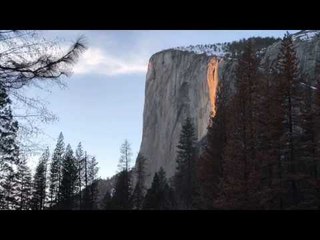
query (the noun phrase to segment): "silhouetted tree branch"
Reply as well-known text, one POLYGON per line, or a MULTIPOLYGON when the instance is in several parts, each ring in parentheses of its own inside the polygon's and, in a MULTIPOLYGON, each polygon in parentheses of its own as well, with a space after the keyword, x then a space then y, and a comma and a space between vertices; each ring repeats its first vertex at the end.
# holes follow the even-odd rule
POLYGON ((47 123, 55 120, 58 118, 46 108, 47 103, 44 100, 28 96, 22 91, 27 87, 31 86, 48 91, 48 83, 54 83, 61 87, 65 86, 60 77, 69 77, 72 72, 72 68, 79 58, 80 54, 86 50, 86 46, 84 37, 79 37, 67 50, 61 43, 43 38, 35 31, 0 30, 0 83, 6 90, 13 102, 13 106, 17 106, 13 110, 15 118, 18 118, 20 125, 20 137, 30 140, 30 136, 43 133, 39 126, 38 121, 47 123))

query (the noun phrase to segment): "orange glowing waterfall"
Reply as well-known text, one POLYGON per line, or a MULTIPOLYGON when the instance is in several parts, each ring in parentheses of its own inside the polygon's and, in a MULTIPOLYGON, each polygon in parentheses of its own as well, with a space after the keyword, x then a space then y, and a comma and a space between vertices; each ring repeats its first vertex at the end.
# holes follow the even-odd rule
POLYGON ((209 96, 211 104, 211 111, 210 116, 213 117, 215 116, 216 112, 216 98, 218 83, 218 61, 215 57, 211 59, 208 65, 207 76, 208 85, 209 91, 209 96))

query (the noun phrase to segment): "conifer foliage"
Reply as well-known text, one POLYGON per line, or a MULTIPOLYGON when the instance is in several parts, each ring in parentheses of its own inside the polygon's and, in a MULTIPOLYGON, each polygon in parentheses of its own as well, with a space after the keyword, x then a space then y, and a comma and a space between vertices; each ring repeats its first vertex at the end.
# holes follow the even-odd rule
POLYGON ((36 168, 36 169, 33 180, 33 191, 32 204, 32 208, 35 210, 43 210, 45 207, 47 199, 47 168, 50 156, 49 148, 47 148, 43 153, 36 168))
POLYGON ((196 187, 196 167, 195 163, 196 159, 196 143, 195 130, 191 119, 187 118, 184 123, 182 127, 179 143, 177 147, 177 167, 175 176, 174 181, 174 185, 177 196, 178 203, 182 209, 192 209, 194 204, 194 199, 196 187))
POLYGON ((221 81, 219 84, 216 103, 218 105, 216 106, 217 112, 215 117, 210 120, 211 123, 208 127, 208 131, 206 139, 206 143, 205 147, 196 164, 197 168, 197 181, 202 184, 198 184, 199 188, 198 190, 199 192, 198 204, 197 204, 200 209, 215 209, 214 199, 218 198, 221 187, 221 178, 223 173, 222 169, 223 159, 223 150, 226 142, 226 117, 227 87, 222 85, 221 81))
POLYGON ((224 209, 313 209, 319 207, 319 183, 318 179, 319 159, 318 151, 319 141, 319 84, 319 72, 315 72, 315 80, 310 76, 301 74, 292 37, 287 33, 282 40, 278 57, 272 65, 267 60, 262 64, 254 48, 254 41, 247 41, 239 55, 234 80, 235 88, 234 92, 223 98, 224 106, 218 101, 218 109, 212 125, 208 130, 207 145, 199 160, 197 166, 201 183, 200 190, 200 204, 201 208, 224 209), (223 116, 228 113, 227 117, 223 116))
POLYGON ((77 147, 75 154, 76 161, 77 173, 78 178, 76 182, 76 188, 79 193, 78 196, 78 204, 80 209, 81 209, 83 205, 82 191, 84 184, 84 170, 85 164, 84 153, 83 151, 81 142, 80 142, 77 147))
POLYGON ((133 204, 133 208, 136 209, 141 209, 142 207, 144 197, 146 189, 145 185, 145 181, 146 173, 145 168, 146 160, 141 153, 139 153, 136 162, 136 167, 135 171, 136 175, 136 184, 134 189, 132 198, 133 204))
POLYGON ((126 139, 122 145, 121 144, 120 153, 121 153, 118 167, 120 172, 117 175, 117 177, 113 195, 112 200, 112 204, 113 208, 121 210, 125 210, 133 208, 132 207, 132 197, 131 199, 132 190, 131 167, 130 168, 131 158, 132 155, 131 148, 129 143, 126 139))
POLYGON ((26 158, 21 158, 17 165, 17 172, 15 176, 14 182, 15 182, 14 187, 15 195, 16 209, 21 210, 30 210, 31 208, 32 190, 31 171, 29 167, 27 166, 27 162, 26 158))
POLYGON ((19 148, 16 141, 18 128, 18 122, 13 119, 11 107, 11 101, 4 87, 0 81, 0 209, 11 209, 15 207, 14 190, 14 180, 16 176, 17 164, 19 164, 19 148))
POLYGON ((98 191, 98 182, 97 175, 99 168, 97 167, 98 163, 95 157, 91 157, 89 161, 88 162, 88 171, 87 169, 88 175, 88 184, 86 193, 89 195, 85 198, 86 202, 84 203, 87 209, 91 210, 96 208, 95 204, 96 204, 97 197, 98 191))
POLYGON ((144 211, 145 210, 168 210, 173 209, 176 207, 175 202, 174 193, 173 189, 169 186, 166 176, 165 172, 162 167, 157 173, 155 173, 151 187, 147 192, 145 198, 143 206, 144 211))
POLYGON ((60 189, 59 188, 60 194, 60 199, 59 203, 58 203, 61 209, 73 209, 74 205, 74 199, 76 191, 76 187, 77 175, 78 170, 76 164, 76 160, 74 156, 73 151, 70 145, 68 144, 66 148, 66 150, 65 154, 63 158, 62 167, 62 177, 60 189))
POLYGON ((51 207, 58 203, 60 200, 60 195, 61 191, 60 190, 62 178, 62 165, 64 157, 65 152, 65 148, 64 139, 62 132, 59 135, 57 142, 56 147, 53 153, 52 160, 50 166, 50 173, 49 178, 50 182, 49 189, 49 197, 50 205, 51 207))
POLYGON ((255 51, 253 51, 253 44, 249 40, 240 56, 236 69, 235 83, 236 91, 228 107, 228 111, 231 113, 226 120, 226 140, 223 155, 223 170, 224 174, 222 180, 224 195, 225 200, 221 201, 226 205, 226 208, 234 207, 239 208, 255 208, 257 204, 254 198, 254 193, 256 192, 259 182, 256 178, 259 173, 256 171, 259 166, 256 160, 257 138, 256 132, 257 124, 257 98, 258 100, 257 92, 258 60, 255 51))

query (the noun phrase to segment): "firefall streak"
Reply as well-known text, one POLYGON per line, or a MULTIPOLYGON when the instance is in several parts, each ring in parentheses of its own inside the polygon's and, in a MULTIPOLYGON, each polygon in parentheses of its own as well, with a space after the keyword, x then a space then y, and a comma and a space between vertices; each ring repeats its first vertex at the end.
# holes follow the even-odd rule
POLYGON ((208 86, 209 90, 209 96, 211 105, 211 109, 210 116, 212 118, 215 116, 216 112, 216 99, 218 83, 218 59, 214 57, 215 58, 212 58, 208 64, 207 77, 208 86))

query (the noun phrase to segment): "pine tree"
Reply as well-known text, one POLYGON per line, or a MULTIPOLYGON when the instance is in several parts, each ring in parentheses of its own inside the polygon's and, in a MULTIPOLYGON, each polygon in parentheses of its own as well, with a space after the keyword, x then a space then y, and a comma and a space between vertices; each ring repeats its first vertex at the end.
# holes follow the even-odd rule
POLYGON ((195 165, 196 153, 196 146, 195 148, 196 140, 194 127, 190 118, 187 118, 184 123, 181 131, 179 143, 177 147, 177 167, 175 177, 174 176, 175 191, 177 194, 177 198, 181 208, 189 209, 193 208, 196 182, 196 169, 195 165))
POLYGON ((130 168, 131 158, 132 155, 130 143, 129 143, 126 139, 122 145, 121 144, 120 153, 121 154, 120 157, 118 167, 120 171, 125 170, 123 171, 129 172, 130 168))
POLYGON ((314 105, 315 90, 313 86, 311 77, 308 75, 303 75, 300 80, 300 86, 297 90, 297 96, 295 96, 297 100, 296 123, 298 131, 297 130, 295 149, 296 168, 297 170, 295 178, 297 180, 297 184, 300 197, 299 203, 295 208, 305 209, 310 208, 314 209, 315 207, 319 206, 320 200, 316 191, 314 184, 317 180, 318 159, 316 153, 316 132, 314 131, 315 115, 313 111, 314 105))
POLYGON ((130 196, 131 189, 131 185, 128 185, 127 178, 127 173, 124 171, 122 171, 117 174, 116 179, 113 196, 112 197, 112 205, 113 209, 120 210, 127 210, 131 209, 132 205, 130 200, 131 194, 130 196))
POLYGON ((145 170, 145 166, 146 160, 141 153, 139 153, 136 162, 136 167, 135 171, 137 180, 136 183, 133 193, 132 199, 133 203, 133 208, 136 209, 141 209, 142 207, 144 197, 145 193, 145 170))
POLYGON ((314 78, 311 78, 310 75, 304 75, 300 81, 301 82, 298 94, 300 98, 298 103, 299 107, 299 114, 297 117, 300 129, 298 141, 296 145, 296 157, 298 161, 297 164, 299 183, 299 192, 303 197, 299 207, 297 208, 304 209, 308 208, 313 209, 319 208, 320 204, 319 159, 319 127, 320 123, 319 118, 320 107, 319 101, 320 91, 319 93, 320 85, 320 65, 318 61, 316 61, 314 73, 314 78))
POLYGON ((60 190, 60 197, 59 208, 68 210, 72 210, 74 206, 74 199, 76 187, 77 175, 78 170, 76 165, 76 161, 71 147, 68 143, 65 154, 63 158, 62 167, 62 178, 60 190))
POLYGON ((280 51, 277 62, 277 76, 279 100, 278 104, 279 104, 281 110, 280 113, 282 125, 282 135, 280 138, 280 147, 281 149, 280 156, 284 180, 284 187, 288 190, 285 197, 286 199, 285 207, 296 206, 300 200, 301 195, 298 193, 297 178, 297 165, 298 161, 297 156, 298 124, 298 112, 300 98, 299 97, 298 91, 300 84, 299 79, 298 63, 295 50, 293 44, 292 37, 287 33, 284 37, 281 43, 280 51))
MULTIPOLYGON (((314 184, 316 192, 316 198, 319 202, 320 198, 320 179, 319 181, 320 173, 320 143, 320 132, 319 128, 320 124, 320 63, 317 64, 316 73, 316 82, 315 80, 316 86, 314 100, 314 104, 312 112, 313 112, 313 131, 315 139, 315 151, 314 174, 314 184)), ((317 204, 317 209, 320 209, 320 204, 318 201, 317 204)))
POLYGON ((82 207, 82 195, 81 190, 82 192, 82 187, 84 184, 84 163, 84 154, 82 148, 81 142, 80 142, 77 147, 75 154, 76 161, 77 165, 78 172, 77 189, 76 191, 80 193, 78 194, 79 202, 79 209, 83 208, 82 207))
POLYGON ((89 203, 85 205, 87 205, 88 209, 96 209, 96 202, 98 191, 98 181, 97 176, 99 168, 97 166, 98 164, 95 157, 93 157, 89 160, 88 165, 88 174, 89 192, 89 203))
POLYGON ((49 178, 50 182, 49 189, 50 207, 52 207, 60 201, 60 189, 62 177, 62 172, 61 170, 64 153, 65 152, 64 145, 64 140, 62 132, 61 132, 58 138, 57 144, 53 154, 50 169, 50 173, 49 178))
POLYGON ((204 151, 202 152, 197 164, 197 181, 199 184, 200 197, 198 200, 198 207, 205 209, 214 209, 215 207, 214 201, 215 202, 219 196, 221 189, 220 179, 221 179, 223 173, 222 169, 223 159, 222 157, 226 139, 225 133, 226 133, 225 123, 226 117, 226 110, 225 106, 227 101, 227 86, 222 86, 222 83, 220 81, 218 88, 216 104, 217 104, 216 109, 217 109, 215 117, 210 120, 211 124, 209 125, 206 140, 206 145, 204 151))
POLYGON ((2 198, 0 204, 1 209, 12 210, 17 209, 17 205, 15 188, 16 172, 16 165, 11 166, 13 167, 10 166, 6 168, 6 174, 3 180, 2 185, 2 191, 1 196, 2 198))
POLYGON ((17 209, 20 210, 30 210, 31 204, 32 192, 31 171, 29 167, 27 166, 27 162, 26 158, 21 158, 17 166, 17 172, 15 176, 15 200, 17 205, 17 209))
POLYGON ((105 195, 104 194, 103 202, 103 206, 104 210, 109 210, 113 209, 112 202, 112 196, 110 191, 107 191, 105 195))
POLYGON ((83 202, 81 207, 84 209, 88 209, 90 208, 89 203, 90 205, 90 194, 88 180, 88 166, 89 158, 87 154, 87 152, 85 152, 83 161, 84 167, 84 183, 83 198, 83 202))
POLYGON ((49 148, 47 148, 43 153, 39 160, 39 162, 36 168, 36 169, 33 180, 33 191, 32 204, 32 208, 35 210, 43 210, 45 207, 46 200, 47 194, 46 196, 47 184, 47 165, 50 157, 49 148))
POLYGON ((18 124, 16 120, 14 122, 10 105, 11 105, 11 101, 8 96, 5 89, 0 82, 0 209, 6 209, 11 208, 12 203, 9 203, 13 201, 13 181, 15 174, 16 169, 16 165, 19 161, 19 149, 16 143, 17 132, 18 130, 18 124))
POLYGON ((143 209, 146 210, 165 210, 174 209, 176 205, 175 204, 174 194, 173 190, 169 185, 166 176, 165 172, 162 167, 157 173, 155 173, 151 187, 147 192, 145 198, 143 205, 143 209))
POLYGON ((260 183, 260 159, 257 158, 257 149, 258 137, 257 133, 258 111, 259 107, 257 101, 259 98, 257 93, 259 60, 254 49, 252 40, 244 43, 244 48, 239 57, 236 69, 235 82, 235 92, 230 100, 226 109, 229 114, 225 121, 226 131, 225 136, 226 140, 223 152, 223 156, 222 197, 219 202, 224 205, 223 207, 229 209, 254 209, 259 207, 259 202, 256 197, 256 193, 260 183))
POLYGON ((121 156, 120 157, 119 164, 118 166, 120 171, 117 176, 115 185, 114 192, 112 199, 112 204, 115 209, 123 210, 130 209, 131 209, 132 205, 131 200, 131 182, 130 169, 131 155, 132 155, 130 146, 129 141, 125 140, 120 149, 121 156))
MULTIPOLYGON (((320 61, 317 65, 316 70, 316 82, 315 80, 316 86, 314 99, 313 116, 313 120, 314 118, 313 125, 313 131, 315 135, 316 154, 318 161, 319 161, 320 157, 320 128, 319 130, 320 122, 320 61)), ((320 176, 319 167, 320 167, 319 162, 318 162, 315 167, 314 174, 314 175, 318 177, 320 176)))
POLYGON ((256 122, 257 126, 256 133, 257 136, 256 141, 256 157, 259 161, 260 168, 260 180, 261 182, 259 192, 259 200, 261 208, 266 209, 282 209, 282 199, 283 189, 282 184, 283 180, 282 171, 282 166, 280 160, 280 144, 279 140, 282 133, 281 107, 279 105, 279 97, 281 97, 278 92, 277 88, 276 73, 275 69, 270 66, 270 62, 266 61, 265 65, 262 68, 262 74, 259 75, 258 102, 257 117, 258 121, 256 122))

